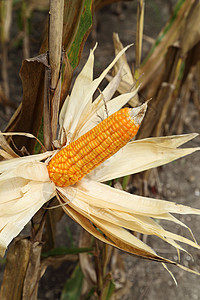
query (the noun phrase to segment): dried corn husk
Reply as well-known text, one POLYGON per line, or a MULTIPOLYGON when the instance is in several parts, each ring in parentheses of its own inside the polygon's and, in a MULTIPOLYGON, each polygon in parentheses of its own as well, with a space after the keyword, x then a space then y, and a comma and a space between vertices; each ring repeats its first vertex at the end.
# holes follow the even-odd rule
MULTIPOLYGON (((183 223, 174 217, 171 213, 184 214, 200 214, 200 210, 176 204, 171 202, 138 196, 110 187, 100 182, 106 180, 155 167, 169 162, 200 149, 198 148, 190 149, 178 147, 196 136, 196 134, 155 138, 150 138, 129 143, 111 158, 76 184, 65 188, 57 187, 50 180, 46 166, 49 159, 58 151, 51 151, 40 154, 23 157, 17 157, 0 162, 0 247, 2 255, 10 242, 23 228, 42 205, 57 194, 64 211, 89 232, 102 241, 123 250, 142 257, 163 262, 175 263, 157 254, 153 249, 133 235, 127 230, 131 230, 160 237, 178 250, 185 250, 178 242, 182 242, 199 249, 200 247, 196 242, 165 230, 154 219, 164 219, 186 227, 183 223)), ((95 126, 94 112, 102 113, 104 118, 104 104, 107 103, 109 113, 118 110, 136 94, 137 90, 112 99, 111 98, 119 83, 121 68, 106 89, 102 93, 105 98, 104 100, 101 94, 92 103, 92 97, 99 84, 127 48, 119 53, 115 59, 97 79, 93 80, 93 69, 94 55, 92 50, 86 64, 76 80, 71 94, 64 104, 60 116, 60 141, 62 145, 67 137, 67 143, 71 142, 89 129, 95 126)), ((8 158, 15 156, 0 140, 3 147, 2 154, 8 153, 8 158)))

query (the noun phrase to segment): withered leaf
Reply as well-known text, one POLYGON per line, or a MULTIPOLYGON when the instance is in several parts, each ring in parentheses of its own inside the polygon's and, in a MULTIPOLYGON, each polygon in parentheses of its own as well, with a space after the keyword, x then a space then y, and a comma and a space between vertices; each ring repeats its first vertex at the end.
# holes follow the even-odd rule
MULTIPOLYGON (((23 98, 21 103, 17 110, 14 114, 9 123, 6 129, 7 132, 27 132, 37 136, 42 119, 43 109, 44 80, 45 68, 48 68, 47 54, 42 54, 38 56, 30 59, 24 60, 20 71, 20 76, 22 81, 23 89, 23 98)), ((25 137, 21 136, 17 136, 13 139, 16 145, 20 150, 24 145, 30 154, 32 153, 35 145, 35 140, 30 140, 25 137)))

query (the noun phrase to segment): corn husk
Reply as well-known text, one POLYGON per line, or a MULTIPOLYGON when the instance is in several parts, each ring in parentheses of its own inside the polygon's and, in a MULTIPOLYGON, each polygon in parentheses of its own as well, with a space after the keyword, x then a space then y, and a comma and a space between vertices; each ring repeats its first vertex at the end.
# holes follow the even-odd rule
MULTIPOLYGON (((170 221, 190 229, 171 214, 200 214, 200 210, 166 201, 132 195, 126 192, 112 188, 99 182, 141 171, 167 163, 195 151, 200 148, 177 148, 197 135, 195 134, 184 135, 156 138, 152 138, 130 142, 114 156, 73 186, 62 188, 56 186, 50 180, 46 166, 51 158, 57 151, 51 151, 25 157, 19 157, 9 148, 5 139, 0 139, 2 149, 0 153, 6 160, 0 162, 0 252, 2 256, 6 248, 13 238, 18 235, 36 212, 56 194, 59 199, 64 211, 89 232, 102 241, 138 256, 163 262, 175 263, 157 254, 153 249, 133 235, 130 230, 149 235, 156 235, 179 251, 185 249, 178 242, 187 244, 198 249, 200 248, 195 241, 166 230, 154 220, 157 219, 170 221)), ((114 60, 98 78, 93 80, 94 49, 90 54, 88 61, 76 80, 71 94, 64 103, 60 116, 60 143, 71 142, 82 134, 96 125, 98 113, 105 117, 105 102, 107 109, 107 113, 112 113, 120 108, 137 94, 137 90, 111 99, 120 81, 122 70, 121 66, 113 79, 99 96, 92 103, 92 97, 98 86, 108 72, 128 47, 125 47, 114 60)))
POLYGON ((196 137, 199 134, 186 134, 184 135, 163 137, 153 138, 149 138, 130 142, 117 153, 108 160, 103 164, 94 169, 91 173, 88 174, 88 177, 98 181, 107 181, 113 179, 140 172, 156 167, 166 164, 179 158, 185 156, 194 152, 200 149, 200 148, 177 148, 179 146, 196 137), (128 161, 127 157, 131 158, 128 161))
POLYGON ((35 156, 30 156, 26 158, 18 158, 9 160, 9 165, 7 170, 3 167, 6 167, 6 162, 0 162, 0 168, 2 173, 0 176, 0 255, 3 256, 7 247, 14 237, 16 237, 39 209, 49 200, 55 195, 55 186, 50 182, 47 170, 46 165, 35 161, 35 156))

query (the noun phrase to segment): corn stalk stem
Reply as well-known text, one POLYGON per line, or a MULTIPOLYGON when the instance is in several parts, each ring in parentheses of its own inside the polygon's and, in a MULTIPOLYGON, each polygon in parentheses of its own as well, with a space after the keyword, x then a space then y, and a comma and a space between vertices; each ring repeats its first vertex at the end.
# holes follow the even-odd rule
POLYGON ((51 71, 50 90, 50 96, 51 118, 52 140, 56 138, 58 116, 60 100, 60 95, 61 83, 60 78, 61 62, 62 44, 63 22, 64 0, 50 0, 50 9, 49 32, 49 63, 51 71))
POLYGON ((136 68, 138 68, 139 67, 141 62, 142 46, 143 33, 144 17, 144 9, 145 1, 143 0, 138 0, 137 9, 137 23, 136 40, 136 68))
POLYGON ((12 0, 2 0, 0 3, 0 15, 1 27, 0 25, 1 30, 0 35, 1 35, 2 53, 2 69, 1 74, 2 72, 3 86, 4 92, 7 98, 9 98, 9 86, 8 81, 9 83, 8 76, 8 44, 10 37, 10 29, 12 17, 12 0))
POLYGON ((58 79, 59 78, 60 68, 61 57, 62 43, 63 21, 64 0, 51 0, 50 3, 50 13, 49 34, 49 61, 51 68, 51 88, 54 89, 56 88, 58 79))
POLYGON ((26 1, 23 1, 22 4, 22 14, 23 30, 23 51, 24 57, 25 59, 29 57, 30 57, 30 50, 29 37, 28 20, 27 9, 27 5, 26 1))
MULTIPOLYGON (((61 78, 62 52, 62 46, 63 24, 64 0, 50 0, 49 27, 48 45, 49 55, 49 69, 46 69, 45 78, 45 88, 44 111, 44 134, 45 146, 50 150, 52 143, 56 138, 57 130, 58 117, 60 105, 61 83, 61 78)), ((45 245, 47 250, 51 249, 54 245, 55 232, 56 228, 56 224, 60 217, 60 210, 52 213, 48 212, 45 225, 46 227, 45 245)))

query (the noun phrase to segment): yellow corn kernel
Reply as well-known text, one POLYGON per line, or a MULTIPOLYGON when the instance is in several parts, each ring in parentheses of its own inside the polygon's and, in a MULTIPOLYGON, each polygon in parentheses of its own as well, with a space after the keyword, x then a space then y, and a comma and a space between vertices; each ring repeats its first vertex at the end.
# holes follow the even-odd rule
POLYGON ((58 152, 51 160, 47 166, 50 178, 57 186, 66 186, 74 184, 99 165, 114 154, 121 148, 131 139, 135 136, 138 130, 146 109, 146 107, 138 111, 138 114, 132 114, 133 109, 129 108, 124 108, 108 117, 88 132, 58 152))

